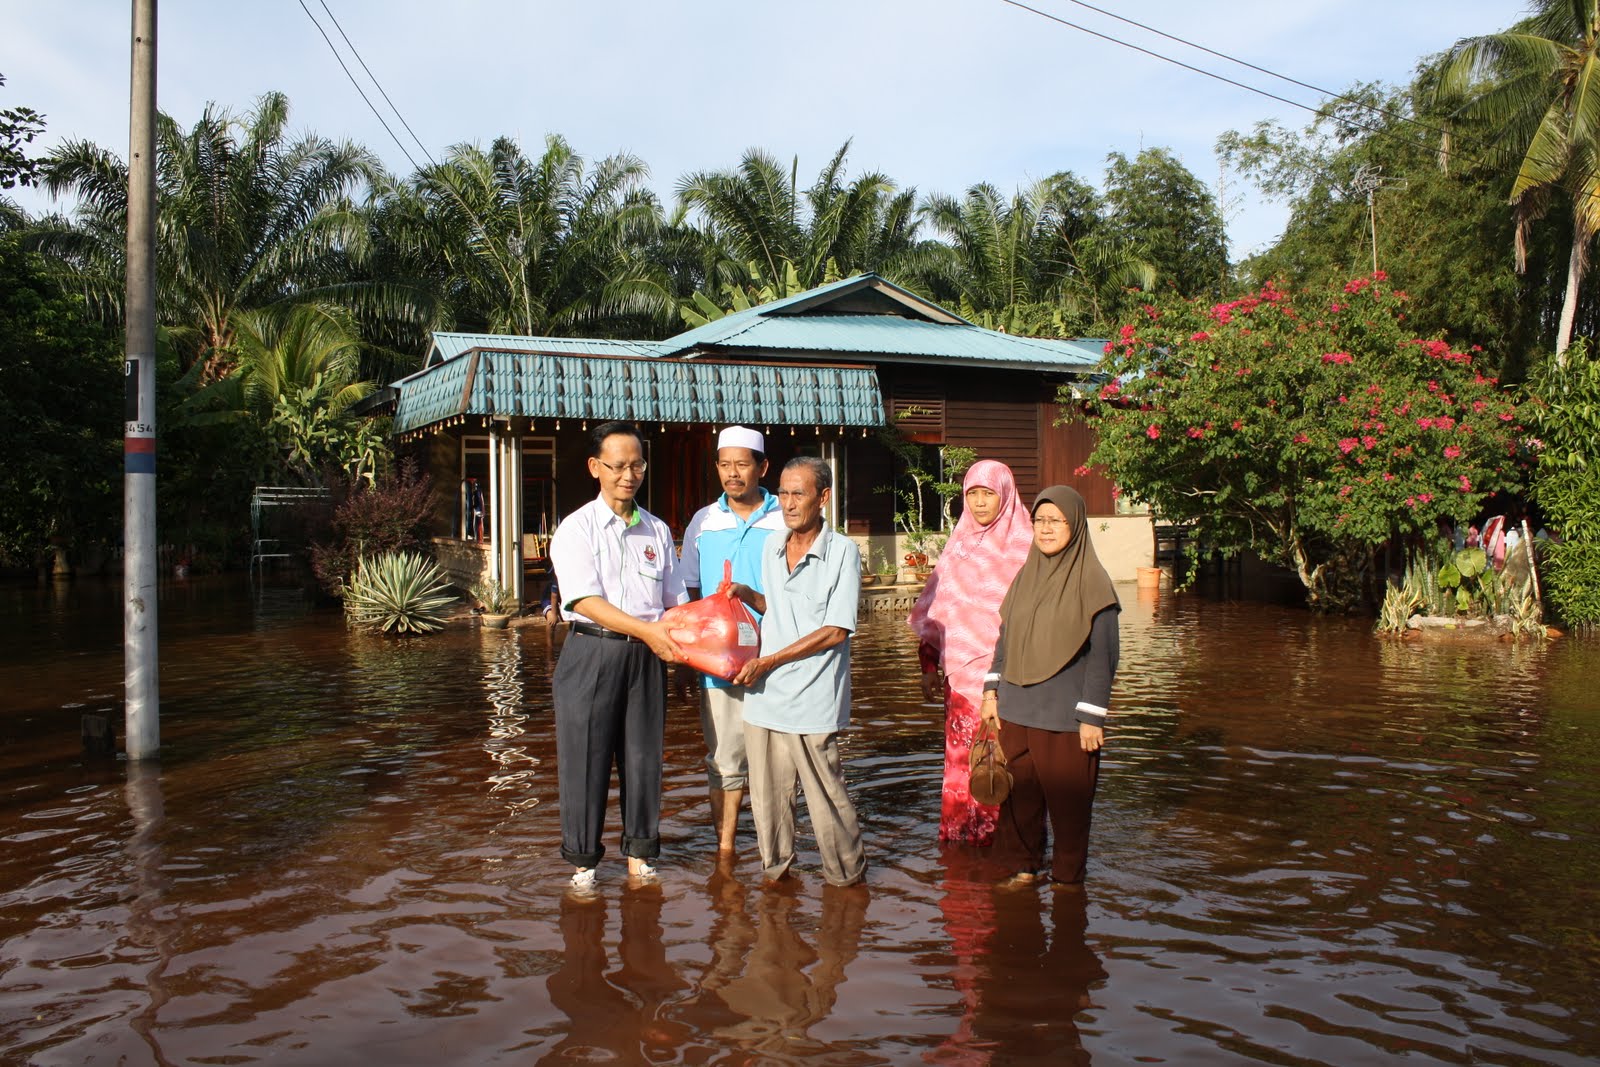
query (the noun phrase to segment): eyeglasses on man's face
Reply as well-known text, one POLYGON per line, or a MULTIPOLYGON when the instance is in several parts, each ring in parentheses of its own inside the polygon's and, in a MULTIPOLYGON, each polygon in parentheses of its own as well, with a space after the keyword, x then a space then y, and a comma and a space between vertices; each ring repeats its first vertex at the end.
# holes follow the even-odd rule
POLYGON ((595 461, 618 477, 625 472, 630 472, 636 476, 644 474, 647 468, 647 462, 642 460, 626 463, 612 464, 599 459, 595 461))
POLYGON ((1037 517, 1032 518, 1032 525, 1036 528, 1050 529, 1067 526, 1068 520, 1061 518, 1037 517))

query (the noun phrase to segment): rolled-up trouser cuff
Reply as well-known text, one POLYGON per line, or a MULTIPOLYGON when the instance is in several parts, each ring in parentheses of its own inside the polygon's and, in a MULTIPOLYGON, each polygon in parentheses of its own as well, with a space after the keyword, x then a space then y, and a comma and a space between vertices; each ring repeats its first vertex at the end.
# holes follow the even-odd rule
POLYGON ((660 837, 640 838, 630 838, 624 835, 621 844, 621 851, 624 856, 642 859, 653 859, 660 855, 660 837))
POLYGON ((579 853, 571 851, 564 847, 560 851, 562 858, 571 865, 582 868, 592 868, 597 866, 603 854, 603 850, 586 853, 579 853))

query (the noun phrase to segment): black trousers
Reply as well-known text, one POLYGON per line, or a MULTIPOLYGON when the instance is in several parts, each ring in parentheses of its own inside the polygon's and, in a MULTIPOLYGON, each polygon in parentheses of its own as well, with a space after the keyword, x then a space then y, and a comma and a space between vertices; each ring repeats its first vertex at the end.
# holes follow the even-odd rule
POLYGON ((602 836, 613 763, 618 768, 623 829, 621 841, 623 855, 647 859, 658 857, 666 687, 665 665, 642 643, 611 640, 573 632, 564 644, 552 682, 555 709, 562 858, 577 867, 594 867, 605 853, 602 836))
POLYGON ((1038 872, 1045 863, 1047 815, 1053 837, 1050 866, 1051 880, 1066 883, 1084 882, 1093 802, 1098 782, 1100 752, 1084 752, 1077 731, 1059 732, 1023 726, 1002 719, 1000 742, 1013 778, 1013 787, 999 814, 992 856, 1012 872, 1038 872))

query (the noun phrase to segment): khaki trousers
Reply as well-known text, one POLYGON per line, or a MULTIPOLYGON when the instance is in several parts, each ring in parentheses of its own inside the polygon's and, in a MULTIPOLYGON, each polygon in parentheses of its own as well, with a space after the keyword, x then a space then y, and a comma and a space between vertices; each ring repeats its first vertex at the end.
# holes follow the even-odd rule
POLYGON ((812 830, 818 846, 825 879, 835 886, 851 885, 862 878, 866 864, 857 814, 846 790, 837 747, 837 734, 795 734, 776 731, 745 723, 745 735, 749 774, 748 790, 762 862, 768 879, 782 878, 794 860, 797 787, 804 790, 812 830))

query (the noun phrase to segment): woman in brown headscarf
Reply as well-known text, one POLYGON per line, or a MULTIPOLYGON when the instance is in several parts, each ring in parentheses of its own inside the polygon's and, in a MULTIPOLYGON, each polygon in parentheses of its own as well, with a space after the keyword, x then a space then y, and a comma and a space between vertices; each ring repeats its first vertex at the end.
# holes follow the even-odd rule
POLYGON ((1057 883, 1076 884, 1084 880, 1092 803, 1096 787, 1105 718, 1118 659, 1120 605, 1110 579, 1089 542, 1084 499, 1068 486, 1052 486, 1039 493, 1033 509, 1034 544, 1001 604, 1001 628, 990 673, 985 678, 981 710, 984 720, 999 728, 1001 745, 1015 782, 1001 810, 994 841, 993 858, 1014 872, 1013 883, 1031 883, 1045 866, 1046 816, 1054 836, 1048 877, 1057 883))

